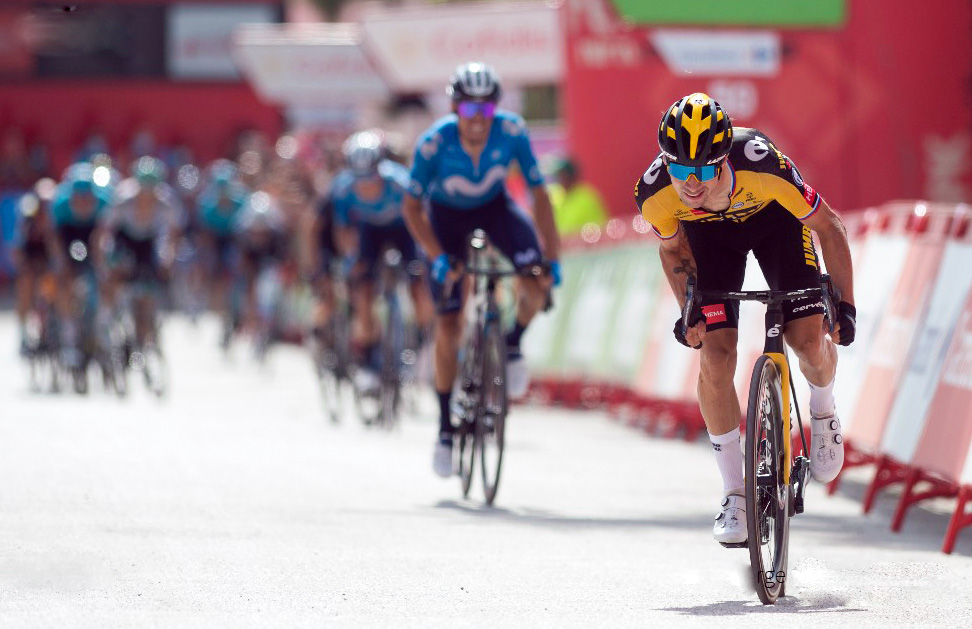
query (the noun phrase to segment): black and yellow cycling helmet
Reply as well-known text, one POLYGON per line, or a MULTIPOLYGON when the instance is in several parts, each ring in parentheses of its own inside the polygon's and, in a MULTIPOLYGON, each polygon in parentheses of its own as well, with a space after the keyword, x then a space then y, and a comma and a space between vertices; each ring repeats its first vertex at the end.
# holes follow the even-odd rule
POLYGON ((729 153, 732 139, 732 126, 727 114, 717 102, 704 93, 693 93, 675 102, 666 112, 661 120, 658 138, 659 146, 669 159, 679 164, 690 166, 701 166, 717 163, 729 153))

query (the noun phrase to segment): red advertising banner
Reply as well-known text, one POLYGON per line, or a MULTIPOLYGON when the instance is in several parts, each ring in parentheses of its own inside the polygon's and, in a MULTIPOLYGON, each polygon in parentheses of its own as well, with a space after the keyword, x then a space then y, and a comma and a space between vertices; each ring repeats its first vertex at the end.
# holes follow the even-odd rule
POLYGON ((566 0, 562 16, 565 24, 567 72, 563 98, 570 150, 577 156, 587 178, 600 189, 614 214, 634 212, 632 185, 658 152, 656 130, 663 110, 678 98, 694 91, 708 92, 727 109, 735 125, 758 127, 798 165, 806 180, 837 209, 856 209, 903 197, 955 202, 972 200, 972 105, 967 80, 972 71, 972 4, 964 0, 941 0, 932 11, 923 4, 900 0, 876 4, 862 0, 848 0, 846 25, 838 28, 652 27, 624 23, 609 0, 566 0))

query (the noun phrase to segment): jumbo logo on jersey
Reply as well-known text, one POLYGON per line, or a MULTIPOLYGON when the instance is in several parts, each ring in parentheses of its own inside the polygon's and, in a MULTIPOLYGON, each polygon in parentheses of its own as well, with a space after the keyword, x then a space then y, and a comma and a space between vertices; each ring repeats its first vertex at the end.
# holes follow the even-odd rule
POLYGON ((653 184, 657 179, 662 167, 664 163, 662 158, 660 156, 652 163, 644 174, 643 177, 644 182, 649 185, 653 184))
POLYGON ((459 195, 470 197, 482 196, 487 192, 497 183, 505 179, 507 171, 506 167, 500 164, 496 164, 487 171, 481 181, 476 183, 461 175, 454 175, 444 178, 441 184, 442 188, 449 194, 454 196, 459 195))
POLYGON ((747 142, 744 148, 744 153, 747 159, 754 162, 761 160, 769 153, 769 147, 763 139, 758 137, 747 142))

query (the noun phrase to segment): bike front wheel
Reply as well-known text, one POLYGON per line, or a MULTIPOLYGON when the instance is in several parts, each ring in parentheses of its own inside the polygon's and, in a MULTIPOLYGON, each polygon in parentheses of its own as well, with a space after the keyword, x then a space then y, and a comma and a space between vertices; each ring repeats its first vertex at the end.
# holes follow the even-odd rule
POLYGON ((487 504, 492 506, 498 489, 502 466, 505 441, 505 425, 508 408, 508 399, 506 377, 506 342, 498 321, 487 323, 484 338, 482 360, 482 396, 477 426, 484 491, 487 504))
POLYGON ((784 448, 783 424, 781 379, 777 366, 769 356, 761 355, 755 364, 751 382, 746 424, 745 453, 746 511, 749 539, 748 543, 755 587, 760 600, 765 604, 774 604, 778 597, 784 595, 788 552, 790 485, 784 481, 784 471, 787 465, 784 448))

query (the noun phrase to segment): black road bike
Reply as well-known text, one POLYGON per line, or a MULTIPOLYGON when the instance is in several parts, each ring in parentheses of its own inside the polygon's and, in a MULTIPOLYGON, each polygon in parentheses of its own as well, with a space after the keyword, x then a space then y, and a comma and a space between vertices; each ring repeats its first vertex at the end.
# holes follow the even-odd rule
POLYGON ((457 464, 463 496, 468 497, 477 457, 480 465, 486 504, 492 506, 498 490, 505 448, 506 422, 509 406, 506 376, 507 348, 502 323, 501 309, 497 300, 497 288, 501 279, 517 275, 536 277, 544 276, 549 270, 545 264, 536 264, 517 271, 501 265, 498 253, 491 249, 485 233, 476 229, 469 238, 469 266, 462 271, 473 280, 466 308, 473 308, 465 330, 458 381, 458 394, 453 406, 454 418, 458 423, 455 434, 457 464))
POLYGON ((823 275, 820 287, 787 291, 710 291, 697 289, 692 278, 688 282, 682 322, 686 329, 694 321, 703 300, 718 301, 737 300, 757 301, 766 305, 764 351, 755 362, 750 385, 745 428, 745 477, 746 511, 749 540, 739 544, 722 544, 729 547, 748 547, 754 586, 763 604, 774 604, 779 597, 785 595, 790 517, 804 512, 804 491, 810 477, 808 451, 783 336, 784 325, 782 302, 801 298, 820 299, 830 331, 834 329, 834 304, 839 302, 828 277, 823 275), (801 448, 795 452, 791 431, 791 409, 796 411, 801 448))

